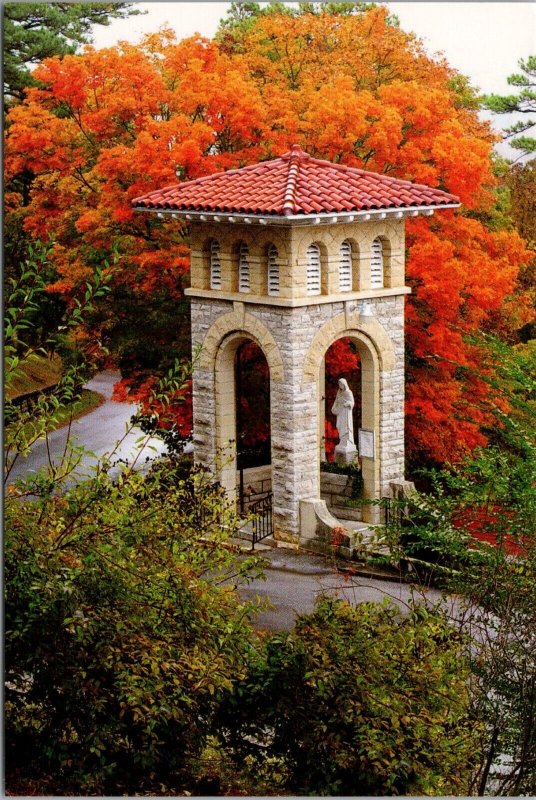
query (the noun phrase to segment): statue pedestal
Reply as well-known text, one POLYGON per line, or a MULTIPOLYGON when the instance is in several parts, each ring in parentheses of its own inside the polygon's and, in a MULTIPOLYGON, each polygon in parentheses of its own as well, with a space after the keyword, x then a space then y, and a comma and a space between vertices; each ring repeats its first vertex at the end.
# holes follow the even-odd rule
POLYGON ((354 462, 357 457, 357 448, 355 444, 347 443, 343 444, 339 443, 335 448, 334 455, 336 464, 349 464, 354 462))

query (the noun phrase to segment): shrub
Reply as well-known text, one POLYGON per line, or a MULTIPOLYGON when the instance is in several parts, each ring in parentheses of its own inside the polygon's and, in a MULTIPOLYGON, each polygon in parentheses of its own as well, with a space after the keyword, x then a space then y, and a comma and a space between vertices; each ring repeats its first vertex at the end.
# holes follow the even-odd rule
POLYGON ((6 751, 7 785, 11 791, 29 787, 28 780, 42 793, 93 794, 173 793, 192 783, 192 765, 212 728, 213 716, 221 698, 244 673, 251 637, 249 618, 253 606, 239 602, 236 586, 258 570, 255 559, 240 560, 224 544, 239 524, 218 490, 200 472, 186 473, 179 463, 167 459, 146 476, 126 470, 113 482, 104 470, 85 483, 29 501, 11 494, 6 511, 5 569, 6 599, 6 751))
POLYGON ((362 604, 355 608, 343 601, 321 598, 312 614, 299 617, 294 632, 272 636, 252 664, 246 678, 238 684, 224 711, 224 740, 239 765, 252 761, 259 774, 264 774, 270 758, 278 764, 278 774, 286 775, 286 789, 289 793, 330 795, 463 794, 474 744, 474 727, 468 713, 468 669, 461 652, 461 640, 440 611, 414 605, 406 616, 386 604, 362 604))

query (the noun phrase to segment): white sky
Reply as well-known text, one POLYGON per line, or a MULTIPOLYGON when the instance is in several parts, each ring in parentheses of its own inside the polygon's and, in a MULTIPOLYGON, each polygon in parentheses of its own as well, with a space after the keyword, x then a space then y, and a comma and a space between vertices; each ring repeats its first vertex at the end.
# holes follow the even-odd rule
MULTIPOLYGON (((402 29, 414 31, 424 42, 429 53, 443 51, 450 64, 469 76, 474 84, 486 92, 503 92, 507 90, 506 76, 516 70, 518 60, 536 51, 536 2, 429 2, 425 0, 418 2, 395 1, 387 4, 399 18, 402 29)), ((230 4, 222 2, 141 2, 136 5, 147 11, 146 15, 115 21, 107 28, 95 26, 95 46, 100 47, 111 46, 121 38, 136 43, 144 32, 155 32, 162 24, 169 23, 181 38, 197 33, 210 37, 215 33, 220 19, 224 16, 230 4)))
MULTIPOLYGON (((387 5, 399 18, 402 29, 416 33, 422 39, 429 54, 442 51, 451 65, 470 77, 472 84, 483 92, 504 94, 512 91, 505 78, 517 69, 518 59, 536 53, 536 0, 521 2, 432 2, 425 0, 409 2, 395 0, 387 5)), ((143 16, 113 21, 109 27, 94 26, 94 43, 97 48, 111 46, 121 39, 136 43, 144 33, 154 32, 167 23, 175 29, 180 39, 197 33, 210 38, 216 31, 219 21, 225 14, 230 4, 222 2, 171 2, 140 2, 138 7, 148 12, 143 16)), ((497 129, 506 126, 511 120, 495 117, 494 124, 497 129)))

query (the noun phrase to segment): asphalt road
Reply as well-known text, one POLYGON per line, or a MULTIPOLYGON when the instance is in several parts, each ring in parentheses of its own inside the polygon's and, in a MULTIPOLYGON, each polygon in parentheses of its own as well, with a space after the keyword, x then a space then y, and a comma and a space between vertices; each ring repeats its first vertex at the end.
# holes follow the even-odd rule
MULTIPOLYGON (((436 603, 442 598, 440 592, 434 589, 414 591, 408 584, 400 581, 379 579, 374 577, 352 575, 339 572, 329 560, 320 556, 280 549, 261 552, 267 559, 266 580, 256 580, 239 590, 242 598, 251 600, 257 596, 270 602, 273 608, 267 608, 258 615, 255 621, 256 627, 271 631, 291 629, 298 614, 309 613, 313 610, 315 599, 322 593, 345 599, 353 605, 363 602, 381 602, 385 597, 404 611, 410 599, 414 596, 419 602, 436 603)), ((453 603, 449 609, 454 612, 453 603)))
MULTIPOLYGON (((259 628, 273 631, 292 628, 297 614, 312 612, 316 597, 323 592, 346 599, 353 604, 369 601, 381 601, 385 596, 404 610, 412 592, 406 583, 341 574, 325 557, 285 549, 267 548, 261 553, 267 559, 266 580, 256 580, 240 590, 243 599, 252 599, 258 596, 271 604, 260 613, 255 623, 259 628)), ((86 387, 102 394, 106 400, 101 406, 72 423, 70 434, 72 443, 83 446, 90 452, 84 454, 73 476, 79 479, 89 473, 98 459, 108 454, 113 462, 123 459, 130 462, 137 458, 138 465, 164 451, 165 447, 159 440, 143 438, 143 449, 139 442, 142 432, 138 429, 127 431, 135 408, 134 404, 111 401, 113 386, 120 376, 118 372, 108 371, 97 374, 86 387)), ((61 462, 69 433, 68 427, 64 427, 49 434, 48 441, 37 441, 28 457, 17 460, 10 474, 8 482, 27 476, 50 463, 57 464, 61 462)), ((437 602, 441 596, 438 591, 430 590, 421 596, 429 602, 437 602)))
POLYGON ((137 427, 127 432, 130 419, 137 409, 133 403, 116 402, 111 399, 114 384, 119 380, 120 374, 116 371, 107 371, 97 374, 85 387, 103 395, 105 400, 102 405, 88 414, 73 422, 70 429, 66 426, 50 433, 47 440, 39 440, 33 446, 30 454, 24 458, 18 457, 9 475, 8 483, 13 483, 17 478, 26 477, 43 467, 51 464, 58 465, 63 457, 69 435, 72 445, 81 445, 89 451, 82 458, 75 471, 78 480, 88 474, 99 459, 108 454, 114 463, 120 460, 142 464, 147 457, 152 458, 165 451, 165 447, 159 439, 148 439, 137 427))

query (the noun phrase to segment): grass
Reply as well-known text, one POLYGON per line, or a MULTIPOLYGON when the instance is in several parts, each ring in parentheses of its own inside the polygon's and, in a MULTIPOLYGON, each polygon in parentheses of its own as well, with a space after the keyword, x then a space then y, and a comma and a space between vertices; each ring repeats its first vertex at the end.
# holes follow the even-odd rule
MULTIPOLYGON (((104 401, 104 397, 98 393, 94 391, 86 389, 82 389, 79 399, 59 409, 54 416, 54 420, 49 423, 47 427, 47 432, 51 432, 67 425, 71 422, 100 406, 104 401)), ((17 435, 27 439, 32 439, 35 434, 33 422, 30 418, 20 430, 17 435)))
POLYGON ((55 385, 60 378, 62 373, 62 363, 60 358, 56 356, 49 357, 33 354, 20 368, 17 375, 12 380, 9 386, 5 386, 6 400, 12 400, 35 391, 41 390, 49 387, 55 385))
POLYGON ((94 391, 87 389, 82 389, 81 394, 79 399, 71 403, 59 410, 55 416, 55 423, 49 430, 54 430, 64 426, 70 422, 88 413, 101 405, 104 401, 104 397, 100 394, 94 391))

